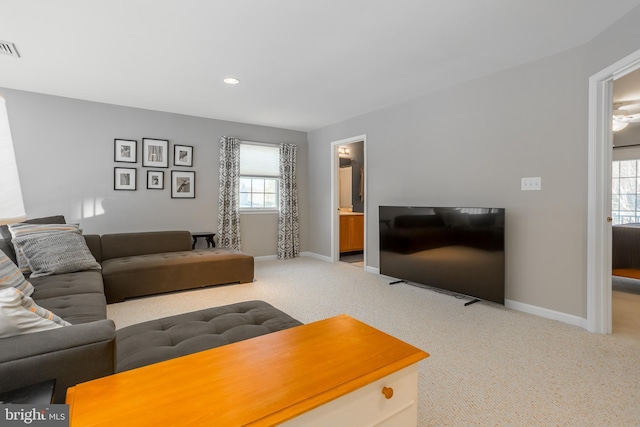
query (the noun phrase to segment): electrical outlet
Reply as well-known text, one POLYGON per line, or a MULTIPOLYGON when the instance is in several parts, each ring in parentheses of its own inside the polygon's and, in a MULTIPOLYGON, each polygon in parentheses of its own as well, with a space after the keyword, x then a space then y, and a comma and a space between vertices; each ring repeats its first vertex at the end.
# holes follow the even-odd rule
POLYGON ((541 177, 524 177, 522 178, 521 179, 521 189, 522 191, 526 191, 541 190, 541 177))

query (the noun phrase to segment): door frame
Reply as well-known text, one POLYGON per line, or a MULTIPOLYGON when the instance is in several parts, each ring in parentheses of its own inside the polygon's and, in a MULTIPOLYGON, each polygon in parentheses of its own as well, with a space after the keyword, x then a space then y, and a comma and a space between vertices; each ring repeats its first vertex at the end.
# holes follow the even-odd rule
POLYGON ((339 233, 340 229, 339 220, 339 158, 338 147, 341 145, 346 145, 359 142, 363 142, 364 159, 364 232, 364 264, 366 270, 367 262, 367 224, 368 220, 367 209, 367 203, 368 199, 367 194, 367 172, 368 168, 367 165, 366 134, 356 136, 332 142, 331 145, 331 204, 331 260, 338 263, 340 256, 340 244, 339 233))
POLYGON ((589 82, 588 154, 588 190, 587 213, 587 309, 586 330, 596 333, 607 334, 612 333, 612 299, 611 278, 612 256, 611 238, 612 230, 607 218, 611 217, 611 180, 612 140, 613 81, 640 68, 640 49, 590 77, 589 82))

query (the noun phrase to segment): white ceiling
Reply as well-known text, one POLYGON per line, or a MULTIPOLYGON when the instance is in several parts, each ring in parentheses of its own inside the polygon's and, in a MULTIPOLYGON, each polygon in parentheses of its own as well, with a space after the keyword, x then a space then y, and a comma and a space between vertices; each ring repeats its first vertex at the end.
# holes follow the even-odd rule
POLYGON ((15 43, 22 58, 0 55, 0 86, 105 103, 308 131, 586 43, 638 4, 638 0, 227 0, 0 0, 0 40, 15 43), (232 87, 221 82, 225 76, 238 76, 242 83, 232 87))

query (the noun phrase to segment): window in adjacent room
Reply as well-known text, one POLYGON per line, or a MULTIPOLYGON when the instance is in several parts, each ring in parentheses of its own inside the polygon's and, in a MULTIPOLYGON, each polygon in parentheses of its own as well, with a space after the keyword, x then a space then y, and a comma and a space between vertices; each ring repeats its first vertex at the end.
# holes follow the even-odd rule
POLYGON ((240 209, 245 211, 250 210, 257 211, 274 210, 278 210, 279 166, 279 147, 275 145, 265 145, 245 142, 241 142, 240 147, 240 209))
POLYGON ((622 224, 640 222, 640 207, 639 203, 640 193, 640 159, 629 160, 613 161, 612 166, 612 208, 613 224, 622 224))

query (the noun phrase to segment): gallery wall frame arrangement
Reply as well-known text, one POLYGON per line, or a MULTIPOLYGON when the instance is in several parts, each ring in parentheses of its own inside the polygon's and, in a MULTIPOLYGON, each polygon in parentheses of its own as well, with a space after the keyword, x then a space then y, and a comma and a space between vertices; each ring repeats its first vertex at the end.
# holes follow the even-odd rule
POLYGON ((143 138, 142 159, 142 166, 147 167, 168 168, 169 164, 168 160, 169 154, 168 150, 169 144, 168 140, 149 138, 143 138))
POLYGON ((195 199, 195 172, 192 171, 171 170, 171 198, 186 199, 195 199))
MULTIPOLYGON (((165 171, 156 168, 168 169, 170 164, 171 147, 168 139, 142 138, 141 158, 142 168, 154 168, 146 170, 146 190, 165 190, 165 171)), ((172 199, 195 199, 195 170, 170 170, 170 190, 172 199)), ((114 138, 114 162, 134 164, 138 162, 138 140, 119 138, 114 138)), ((133 167, 126 167, 114 166, 114 190, 123 191, 137 191, 137 169, 133 167)), ((194 163, 194 146, 178 144, 173 144, 173 161, 172 166, 192 168, 194 163)))
POLYGON ((174 144, 174 156, 173 165, 178 166, 193 167, 193 146, 182 145, 174 144))
POLYGON ((148 170, 147 173, 147 189, 157 189, 161 190, 164 189, 164 171, 148 170))
POLYGON ((137 172, 137 168, 115 167, 114 170, 114 190, 136 191, 137 172))
POLYGON ((114 139, 114 161, 116 162, 137 163, 137 140, 114 139))

